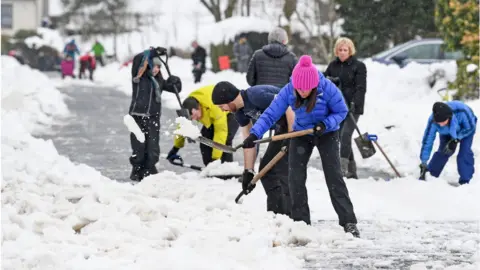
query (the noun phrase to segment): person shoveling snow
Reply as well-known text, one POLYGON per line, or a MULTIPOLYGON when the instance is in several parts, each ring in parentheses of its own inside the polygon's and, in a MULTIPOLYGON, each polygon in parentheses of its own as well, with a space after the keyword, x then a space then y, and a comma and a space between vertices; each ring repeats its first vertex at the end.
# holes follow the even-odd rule
POLYGON ((158 84, 161 89, 173 93, 177 91, 181 91, 181 82, 179 77, 172 75, 165 81, 160 71, 161 60, 156 55, 150 63, 153 65, 145 67, 146 71, 138 75, 138 70, 145 60, 143 52, 136 55, 133 59, 131 74, 132 76, 132 98, 129 110, 129 114, 139 128, 132 128, 132 121, 128 119, 126 124, 131 132, 130 137, 132 150, 132 154, 129 159, 132 166, 132 170, 129 178, 134 181, 140 181, 149 175, 158 173, 155 165, 159 159, 160 149, 159 145, 160 137, 161 100, 159 96, 158 89, 154 86, 158 84), (144 134, 144 142, 142 142, 138 130, 144 134), (150 77, 155 79, 156 84, 152 84, 150 77))
MULTIPOLYGON (((192 92, 182 103, 182 107, 187 110, 192 120, 200 122, 203 126, 201 130, 201 136, 202 136, 220 144, 231 146, 234 137, 239 127, 237 121, 232 113, 222 111, 219 107, 213 104, 212 99, 212 92, 215 85, 209 85, 198 89, 192 92)), ((216 160, 221 160, 222 162, 232 162, 234 155, 201 143, 199 145, 203 163, 206 167, 210 163, 216 160)), ((167 159, 171 161, 179 158, 178 151, 184 147, 185 137, 177 135, 174 140, 174 145, 167 155, 167 159)), ((186 120, 180 120, 183 122, 186 120)))

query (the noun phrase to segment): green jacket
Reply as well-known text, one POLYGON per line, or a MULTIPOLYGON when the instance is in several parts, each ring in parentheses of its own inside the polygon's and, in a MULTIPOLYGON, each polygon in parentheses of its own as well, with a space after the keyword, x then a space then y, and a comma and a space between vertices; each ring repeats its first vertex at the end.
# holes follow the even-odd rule
POLYGON ((98 42, 93 45, 92 50, 93 51, 95 56, 99 56, 103 55, 104 51, 104 48, 102 44, 98 42))

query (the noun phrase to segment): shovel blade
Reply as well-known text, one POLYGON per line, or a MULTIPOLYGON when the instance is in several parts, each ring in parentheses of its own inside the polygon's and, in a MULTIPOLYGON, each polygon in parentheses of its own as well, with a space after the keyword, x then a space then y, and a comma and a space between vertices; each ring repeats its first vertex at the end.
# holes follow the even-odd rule
POLYGON ((366 159, 374 155, 376 152, 375 148, 371 140, 365 139, 369 137, 368 133, 364 133, 361 137, 358 137, 354 139, 355 142, 363 159, 366 159))
POLYGON ((234 153, 236 150, 236 148, 226 145, 215 142, 212 140, 201 136, 196 139, 195 140, 202 144, 221 150, 224 152, 229 153, 234 153))

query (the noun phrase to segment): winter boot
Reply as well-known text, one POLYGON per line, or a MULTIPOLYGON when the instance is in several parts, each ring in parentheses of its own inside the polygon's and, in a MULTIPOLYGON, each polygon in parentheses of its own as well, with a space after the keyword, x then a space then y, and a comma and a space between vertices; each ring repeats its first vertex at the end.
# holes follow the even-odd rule
POLYGON ((140 166, 133 166, 132 171, 130 175, 130 179, 133 181, 141 181, 143 178, 143 168, 140 166))
POLYGON ((144 178, 150 175, 158 174, 158 171, 155 166, 151 166, 153 167, 146 168, 143 173, 143 178, 144 178))
POLYGON ((348 158, 341 158, 341 169, 343 177, 347 177, 348 176, 349 168, 349 162, 350 162, 348 158))
POLYGON ((354 237, 359 238, 360 238, 360 234, 358 229, 356 225, 357 224, 351 223, 347 223, 344 225, 344 229, 345 233, 351 233, 354 237))
POLYGON ((358 179, 357 173, 357 169, 356 162, 353 160, 351 160, 348 165, 348 171, 347 178, 351 178, 358 179))

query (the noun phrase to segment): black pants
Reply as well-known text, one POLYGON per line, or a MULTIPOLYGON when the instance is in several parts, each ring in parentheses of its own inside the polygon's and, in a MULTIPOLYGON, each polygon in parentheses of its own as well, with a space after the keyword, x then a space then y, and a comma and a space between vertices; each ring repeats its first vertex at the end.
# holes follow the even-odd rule
POLYGON ((338 131, 334 131, 323 135, 319 137, 308 135, 291 139, 289 150, 289 186, 292 205, 291 218, 296 221, 303 221, 311 225, 310 213, 306 186, 307 172, 307 165, 315 145, 320 154, 326 182, 332 204, 338 216, 341 227, 347 223, 357 223, 352 203, 350 199, 347 187, 342 177, 339 154, 339 138, 338 131))
POLYGON ((194 69, 192 72, 194 76, 194 83, 198 83, 201 82, 201 78, 203 74, 205 71, 201 69, 194 69))
POLYGON ((143 143, 137 140, 133 133, 130 134, 131 147, 133 152, 130 158, 130 162, 132 165, 134 170, 137 171, 141 178, 145 177, 151 174, 156 174, 157 172, 155 165, 159 160, 160 148, 159 144, 160 128, 160 115, 154 115, 147 117, 133 115, 133 117, 145 136, 145 142, 143 143))
MULTIPOLYGON (((234 138, 236 134, 239 127, 238 123, 235 119, 234 114, 230 113, 227 116, 228 135, 227 136, 226 145, 231 146, 234 138)), ((212 162, 212 148, 209 146, 200 143, 200 149, 202 157, 203 162, 205 166, 212 162)), ((202 127, 201 131, 201 135, 209 139, 213 139, 214 135, 214 126, 211 124, 210 128, 202 127)), ((223 152, 221 160, 223 162, 233 162, 233 153, 227 153, 223 152)))
POLYGON ((103 58, 100 54, 100 56, 95 55, 97 56, 95 56, 96 62, 100 63, 101 66, 104 66, 103 58))
POLYGON ((340 126, 340 157, 342 158, 346 158, 350 161, 354 161, 354 156, 352 148, 352 140, 353 134, 355 131, 355 126, 359 119, 360 115, 356 114, 354 114, 355 123, 353 121, 349 115, 347 115, 347 116, 340 126))
POLYGON ((94 70, 91 68, 89 63, 85 61, 81 61, 80 64, 79 78, 81 79, 86 76, 85 73, 86 70, 90 71, 89 72, 89 79, 92 80, 93 80, 93 74, 94 70))
MULTIPOLYGON (((281 214, 290 215, 291 206, 290 193, 288 182, 288 164, 289 158, 288 153, 278 161, 275 166, 262 177, 261 182, 267 196, 267 211, 271 211, 277 214, 281 214)), ((269 143, 265 153, 260 162, 259 171, 263 169, 280 151, 283 145, 288 146, 288 141, 276 141, 269 143)), ((286 118, 282 118, 277 123, 275 130, 275 135, 283 134, 288 132, 288 126, 286 122, 286 118)))

